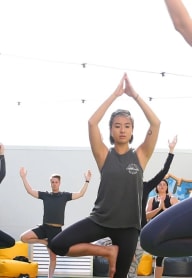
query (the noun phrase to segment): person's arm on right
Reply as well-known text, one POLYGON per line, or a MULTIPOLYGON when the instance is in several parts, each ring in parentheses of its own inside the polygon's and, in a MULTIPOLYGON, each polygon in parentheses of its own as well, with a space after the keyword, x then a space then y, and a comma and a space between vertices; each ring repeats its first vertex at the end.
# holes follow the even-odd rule
POLYGON ((78 199, 82 197, 83 197, 87 190, 89 183, 91 179, 92 174, 90 170, 88 170, 87 173, 84 174, 85 180, 84 184, 80 190, 78 191, 80 192, 73 192, 72 195, 72 200, 78 199))
POLYGON ((169 14, 172 20, 174 26, 177 32, 178 31, 180 33, 190 46, 192 46, 192 19, 189 14, 186 8, 181 0, 165 0, 165 3, 167 7, 169 14))
POLYGON ((177 143, 177 136, 175 136, 172 141, 168 141, 169 148, 169 152, 166 160, 163 167, 153 178, 146 182, 148 184, 144 186, 148 187, 147 188, 148 193, 149 192, 153 190, 165 177, 169 170, 174 157, 174 150, 177 143))
POLYGON ((32 189, 32 188, 28 182, 27 179, 27 172, 25 168, 23 167, 21 167, 20 170, 20 176, 23 182, 25 188, 27 192, 27 193, 36 198, 40 197, 39 196, 39 194, 37 190, 32 189))

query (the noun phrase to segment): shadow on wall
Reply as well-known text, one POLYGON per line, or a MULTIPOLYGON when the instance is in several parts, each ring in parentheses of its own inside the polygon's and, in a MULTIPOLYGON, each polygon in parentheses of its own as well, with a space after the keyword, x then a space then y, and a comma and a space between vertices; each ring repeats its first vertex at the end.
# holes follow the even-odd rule
MULTIPOLYGON (((167 181, 169 186, 169 193, 171 193, 174 195, 181 201, 189 197, 191 197, 192 191, 192 180, 188 180, 183 178, 179 178, 170 173, 168 173, 165 178, 166 178, 167 181)), ((156 194, 155 190, 153 190, 149 195, 149 197, 155 196, 156 194)))

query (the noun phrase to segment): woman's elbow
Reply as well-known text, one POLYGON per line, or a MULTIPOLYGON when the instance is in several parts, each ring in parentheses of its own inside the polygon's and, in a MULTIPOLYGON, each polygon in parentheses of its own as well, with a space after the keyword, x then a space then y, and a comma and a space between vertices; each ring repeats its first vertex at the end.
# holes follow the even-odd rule
POLYGON ((161 123, 160 119, 157 119, 156 125, 158 129, 160 128, 161 124, 161 123))

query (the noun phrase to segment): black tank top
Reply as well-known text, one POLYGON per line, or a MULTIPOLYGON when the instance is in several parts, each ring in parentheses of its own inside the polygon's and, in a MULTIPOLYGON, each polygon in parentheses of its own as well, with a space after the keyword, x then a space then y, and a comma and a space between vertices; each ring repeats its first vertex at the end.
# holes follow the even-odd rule
POLYGON ((89 217, 95 222, 100 225, 111 228, 127 228, 132 227, 140 229, 141 225, 141 215, 142 207, 141 207, 143 188, 143 171, 141 167, 138 159, 135 150, 131 149, 125 154, 121 155, 116 152, 114 148, 109 150, 109 151, 103 167, 101 171, 101 179, 97 197, 94 207, 89 217))
MULTIPOLYGON (((153 198, 152 206, 152 210, 153 210, 159 207, 159 203, 160 203, 158 200, 158 195, 153 198)), ((170 201, 171 197, 167 194, 165 200, 164 199, 165 208, 169 208, 171 206, 171 202, 170 201)), ((163 212, 162 208, 155 216, 156 216, 162 212, 163 212)))

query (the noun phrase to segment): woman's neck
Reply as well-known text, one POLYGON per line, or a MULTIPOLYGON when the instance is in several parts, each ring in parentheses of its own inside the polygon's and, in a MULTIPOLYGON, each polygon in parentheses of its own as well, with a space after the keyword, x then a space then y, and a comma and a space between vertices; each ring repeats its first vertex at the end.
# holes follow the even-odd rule
POLYGON ((168 194, 166 193, 158 193, 158 196, 161 197, 166 196, 168 194))
POLYGON ((128 152, 130 148, 129 147, 128 145, 115 145, 114 150, 115 148, 115 151, 119 154, 124 154, 128 152))

